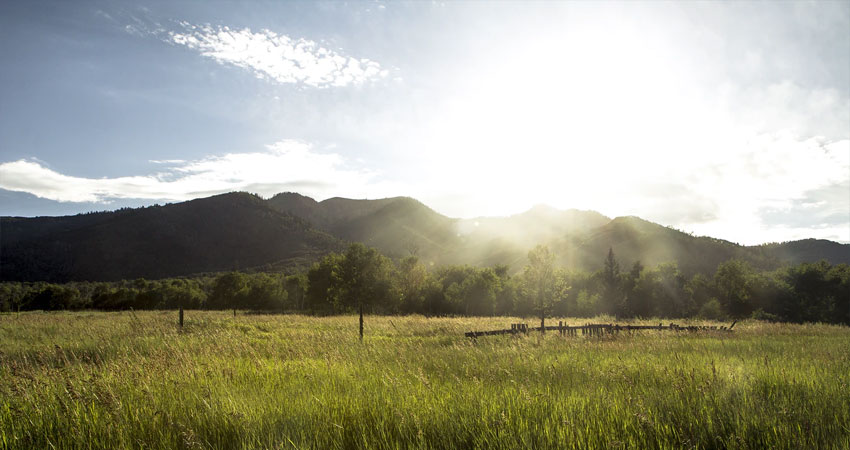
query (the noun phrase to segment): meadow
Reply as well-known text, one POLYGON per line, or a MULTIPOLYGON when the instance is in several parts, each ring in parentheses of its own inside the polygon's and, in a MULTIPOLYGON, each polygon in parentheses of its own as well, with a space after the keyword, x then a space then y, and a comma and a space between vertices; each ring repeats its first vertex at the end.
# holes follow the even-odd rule
MULTIPOLYGON (((850 328, 831 325, 798 325, 743 321, 731 333, 651 331, 600 337, 562 337, 555 333, 465 338, 465 331, 504 328, 513 322, 538 323, 514 318, 425 318, 421 316, 366 316, 366 340, 358 340, 357 316, 321 317, 187 311, 184 328, 178 328, 176 311, 153 312, 34 312, 0 315, 0 449, 255 448, 538 448, 779 448, 850 448, 850 328)), ((582 325, 587 319, 554 319, 582 325)), ((682 321, 682 325, 718 323, 682 321)))

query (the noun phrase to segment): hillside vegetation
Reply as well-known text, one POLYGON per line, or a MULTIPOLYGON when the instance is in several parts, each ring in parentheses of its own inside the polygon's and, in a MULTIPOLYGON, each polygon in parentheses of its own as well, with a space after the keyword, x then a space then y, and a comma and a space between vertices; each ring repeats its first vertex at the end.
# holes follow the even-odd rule
POLYGON ((525 266, 528 251, 539 243, 551 247, 560 265, 568 269, 590 271, 599 269, 600 255, 612 249, 626 266, 638 261, 647 266, 675 262, 682 273, 712 275, 720 263, 734 258, 746 262, 758 270, 772 270, 788 264, 825 260, 833 264, 850 263, 850 245, 814 240, 748 247, 709 237, 697 237, 634 217, 608 218, 596 212, 536 207, 524 213, 502 218, 455 219, 441 215, 416 200, 402 197, 373 200, 329 199, 319 202, 299 194, 284 193, 267 200, 245 193, 232 193, 175 204, 64 217, 0 218, 0 281, 101 281, 142 278, 162 278, 231 270, 285 270, 291 272, 308 267, 322 256, 342 249, 350 242, 361 242, 396 260, 413 254, 429 266, 464 264, 482 267, 505 264, 512 273, 525 266))
POLYGON ((64 218, 3 218, 2 249, 2 276, 4 280, 34 280, 57 281, 80 280, 115 280, 131 278, 161 278, 199 273, 241 269, 284 261, 292 265, 307 265, 323 254, 344 248, 339 239, 316 229, 303 219, 269 208, 263 200, 250 194, 234 193, 165 206, 156 206, 64 218), (6 232, 7 227, 14 230, 10 233, 6 232))

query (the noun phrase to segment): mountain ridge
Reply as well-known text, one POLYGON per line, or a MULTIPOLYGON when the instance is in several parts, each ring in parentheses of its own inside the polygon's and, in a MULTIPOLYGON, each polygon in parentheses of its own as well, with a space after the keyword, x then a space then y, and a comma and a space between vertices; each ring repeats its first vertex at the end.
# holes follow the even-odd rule
POLYGON ((505 217, 453 218, 442 215, 414 198, 402 197, 369 200, 334 197, 320 202, 298 193, 286 192, 264 199, 252 194, 235 192, 172 204, 68 216, 25 218, 0 216, 0 279, 20 281, 103 280, 181 276, 197 273, 262 267, 278 269, 305 267, 325 254, 343 249, 348 242, 362 242, 394 258, 415 255, 428 265, 465 264, 484 266, 507 263, 514 272, 523 267, 528 250, 536 244, 548 245, 566 269, 597 270, 610 247, 624 267, 639 261, 646 266, 675 261, 683 273, 712 273, 719 263, 732 258, 744 260, 759 270, 771 270, 784 264, 825 259, 833 263, 850 263, 850 245, 814 239, 746 246, 711 237, 695 236, 633 216, 609 218, 595 211, 563 210, 538 205, 522 213, 505 217))
MULTIPOLYGON (((48 230, 37 229, 30 237, 19 231, 8 238, 5 232, 0 235, 3 256, 0 260, 0 279, 30 281, 67 281, 76 280, 109 281, 125 278, 158 278, 237 269, 274 263, 287 260, 295 264, 299 258, 311 261, 330 250, 345 248, 339 239, 314 229, 303 219, 271 209, 258 197, 243 193, 229 193, 167 205, 123 210, 107 214, 93 223, 78 227, 63 227, 52 224, 48 230)), ((44 222, 34 218, 33 225, 44 222)), ((4 230, 6 218, 2 218, 4 230)))

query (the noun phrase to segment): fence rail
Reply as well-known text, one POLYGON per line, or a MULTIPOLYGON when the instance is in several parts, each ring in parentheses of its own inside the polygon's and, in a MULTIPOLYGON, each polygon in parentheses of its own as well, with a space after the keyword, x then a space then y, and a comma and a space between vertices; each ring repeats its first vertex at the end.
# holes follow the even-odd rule
POLYGON ((641 330, 699 331, 731 331, 737 322, 733 322, 729 327, 723 326, 681 326, 674 323, 667 325, 660 323, 656 325, 630 325, 608 324, 589 324, 574 326, 567 325, 562 321, 557 324, 543 327, 531 327, 523 323, 512 323, 510 329, 483 331, 472 331, 465 333, 466 337, 475 338, 482 336, 527 333, 531 331, 558 331, 561 336, 575 336, 579 334, 589 336, 598 336, 641 330))

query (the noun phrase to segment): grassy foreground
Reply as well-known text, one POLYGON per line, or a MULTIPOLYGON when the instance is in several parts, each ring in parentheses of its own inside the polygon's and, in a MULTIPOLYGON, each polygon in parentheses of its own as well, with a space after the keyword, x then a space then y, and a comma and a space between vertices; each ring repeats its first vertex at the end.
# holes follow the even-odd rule
POLYGON ((850 328, 820 325, 778 325, 744 321, 732 334, 649 331, 631 336, 562 338, 555 333, 480 338, 475 342, 462 336, 464 331, 503 328, 518 318, 427 319, 420 317, 366 317, 366 342, 358 342, 356 316, 323 318, 188 311, 183 331, 176 326, 177 312, 100 313, 32 313, 0 316, 0 448, 636 448, 850 448, 850 328))

